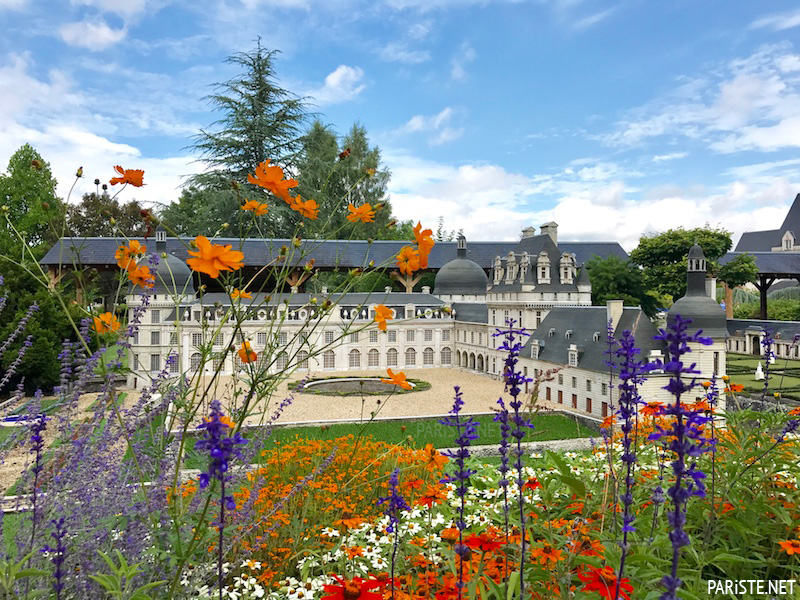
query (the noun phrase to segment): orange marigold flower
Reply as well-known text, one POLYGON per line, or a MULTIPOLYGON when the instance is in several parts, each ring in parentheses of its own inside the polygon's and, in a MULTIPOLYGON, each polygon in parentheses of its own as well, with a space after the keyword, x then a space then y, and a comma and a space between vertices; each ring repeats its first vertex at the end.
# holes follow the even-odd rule
POLYGON ((375 307, 375 314, 374 321, 378 323, 379 330, 384 331, 387 329, 387 325, 386 321, 393 319, 392 310, 384 305, 380 304, 375 307))
POLYGON ((242 347, 238 350, 238 354, 242 362, 247 363, 253 362, 257 360, 257 353, 253 351, 248 340, 242 343, 242 347))
POLYGON ((232 250, 232 245, 221 245, 213 244, 204 236, 197 236, 195 242, 198 248, 198 252, 188 251, 194 258, 187 259, 187 263, 193 270, 207 274, 213 278, 218 278, 221 270, 230 271, 237 270, 243 267, 243 260, 244 256, 242 252, 232 250))
POLYGON ((115 315, 110 312, 106 312, 94 318, 94 328, 96 332, 101 334, 119 331, 121 324, 117 319, 115 315))
POLYGON ((285 180, 283 170, 277 165, 270 166, 270 160, 267 160, 257 166, 255 172, 255 176, 248 175, 247 181, 252 184, 260 186, 289 203, 292 199, 288 190, 298 185, 297 181, 293 179, 285 180))
POLYGON ((396 257, 397 261, 397 266, 402 274, 411 275, 416 271, 420 269, 420 256, 417 250, 414 249, 410 246, 404 246, 396 257))
POLYGON ((441 531, 440 534, 441 539, 447 541, 457 541, 459 538, 459 529, 455 527, 447 528, 441 531))
POLYGON ((136 258, 142 256, 146 251, 146 246, 142 245, 136 240, 131 240, 128 246, 122 245, 119 246, 115 254, 118 266, 123 269, 128 270, 136 267, 136 258))
POLYGON ((701 385, 702 385, 702 387, 706 389, 710 388, 712 384, 711 381, 703 381, 701 385))
POLYGON ((779 544, 784 552, 789 555, 797 554, 800 555, 800 540, 795 539, 793 540, 780 541, 779 544))
POLYGON ((252 294, 244 290, 234 289, 231 294, 231 298, 235 300, 238 299, 252 299, 252 294))
POLYGON ((404 390, 412 390, 412 385, 406 380, 406 376, 403 372, 393 373, 392 369, 387 369, 387 374, 389 375, 389 379, 381 379, 381 383, 396 385, 400 386, 404 390))
POLYGON ((531 555, 534 559, 538 558, 541 565, 545 565, 549 562, 555 564, 562 559, 562 551, 554 548, 550 543, 544 543, 542 547, 534 547, 531 551, 531 555))
POLYGON ((382 600, 382 592, 371 592, 370 590, 377 588, 382 588, 388 584, 388 580, 365 580, 359 577, 355 577, 351 580, 344 580, 334 574, 333 577, 339 584, 335 585, 328 584, 324 585, 324 590, 327 594, 320 599, 323 600, 382 600))
MULTIPOLYGON (((581 590, 588 592, 595 591, 603 598, 611 600, 616 592, 617 582, 616 571, 610 566, 606 566, 602 568, 587 566, 588 572, 578 572, 578 578, 586 584, 581 590)), ((630 600, 629 593, 633 591, 633 586, 629 583, 629 579, 623 578, 620 583, 619 597, 625 600, 630 600)))
POLYGON ((240 210, 248 211, 252 211, 256 216, 260 216, 268 213, 268 205, 254 200, 247 200, 240 210))
POLYGON ((358 527, 365 522, 365 519, 358 517, 349 517, 334 521, 333 525, 343 526, 349 529, 354 529, 358 527))
POLYGON ((128 270, 128 278, 134 285, 138 285, 142 287, 150 288, 154 287, 155 277, 148 266, 138 266, 128 270))
POLYGON ((318 216, 318 203, 313 199, 303 201, 301 196, 299 195, 292 199, 290 206, 291 209, 312 220, 316 220, 318 216))
POLYGON ((124 169, 120 166, 115 166, 114 168, 119 175, 119 177, 115 177, 110 180, 110 184, 114 185, 118 183, 125 184, 129 184, 135 187, 143 187, 143 179, 144 171, 135 169, 124 169))
POLYGON ((347 216, 348 221, 353 222, 360 221, 363 223, 374 222, 375 212, 371 204, 365 203, 357 207, 355 207, 351 202, 348 206, 349 213, 347 216))

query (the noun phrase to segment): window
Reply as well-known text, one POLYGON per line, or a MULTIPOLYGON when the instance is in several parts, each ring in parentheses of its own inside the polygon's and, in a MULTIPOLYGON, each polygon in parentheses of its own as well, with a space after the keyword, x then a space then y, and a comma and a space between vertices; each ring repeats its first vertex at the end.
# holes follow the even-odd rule
POLYGON ((160 339, 160 332, 158 331, 151 331, 151 339, 150 344, 154 346, 158 346, 161 344, 160 339))
POLYGON ((563 392, 564 391, 560 390, 558 392, 558 402, 559 404, 563 404, 563 392))
POLYGON ((224 370, 224 365, 225 359, 223 353, 216 354, 216 352, 213 356, 212 362, 213 368, 215 372, 220 372, 224 370))
POLYGON ((155 372, 159 371, 161 367, 161 359, 160 354, 151 354, 150 357, 150 371, 155 372))
POLYGON ((586 390, 587 392, 591 392, 592 390, 592 384, 591 380, 587 380, 586 383, 586 390))
POLYGON ((470 333, 470 343, 473 344, 475 343, 475 332, 473 331, 471 332, 470 333))
POLYGON ((192 345, 196 347, 202 345, 202 334, 200 333, 193 333, 192 336, 192 345))
POLYGON ((563 374, 559 374, 558 377, 558 381, 559 385, 563 385, 564 381, 564 379, 563 374))
POLYGON ((424 341, 427 342, 433 341, 433 330, 427 329, 428 330, 424 330, 424 341))
POLYGON ((134 345, 138 345, 139 343, 139 334, 137 330, 133 335, 132 340, 132 344, 134 345))
POLYGON ((215 337, 213 343, 214 347, 220 347, 224 345, 224 334, 220 331, 215 337))
POLYGON ((407 330, 406 333, 406 341, 409 342, 414 342, 415 340, 415 331, 413 330, 407 330))
POLYGON ((261 332, 257 333, 257 344, 262 348, 266 346, 267 344, 267 336, 266 332, 261 332))
POLYGON ((539 357, 539 345, 536 343, 532 343, 531 348, 531 358, 534 359, 538 359, 539 357))
POLYGON ((452 361, 452 353, 450 347, 446 347, 441 349, 441 365, 450 365, 452 361))
MULTIPOLYGON (((323 368, 330 369, 335 369, 335 353, 331 350, 327 350, 323 355, 323 368)), ((326 337, 328 333, 333 333, 331 332, 326 332, 326 337)))
POLYGON ((397 331, 389 331, 388 334, 388 342, 391 343, 396 343, 397 341, 397 331))
POLYGON ((719 352, 714 352, 713 355, 713 375, 716 376, 719 374, 719 362, 720 364, 719 357, 719 352))
POLYGON ((605 419, 608 415, 608 403, 606 402, 602 402, 601 406, 602 416, 605 419))
POLYGON ((360 368, 361 364, 361 356, 359 350, 354 349, 349 352, 349 368, 360 368))
POLYGON ((434 350, 430 347, 424 349, 423 354, 423 365, 427 365, 430 366, 434 364, 434 350))
POLYGON ((302 350, 297 353, 298 368, 303 369, 308 369, 308 353, 306 350, 302 350))
POLYGON ((133 369, 137 371, 140 367, 139 362, 139 358, 138 354, 134 354, 133 357, 133 369))
POLYGON ((200 368, 201 358, 201 353, 193 353, 190 358, 190 364, 192 371, 196 371, 200 368))
POLYGON ((282 331, 278 333, 278 345, 281 346, 286 346, 288 342, 288 332, 284 331, 282 331))
POLYGON ((201 321, 202 314, 201 311, 194 311, 193 313, 193 317, 194 321, 199 322, 201 321))
POLYGON ((156 324, 160 323, 160 310, 158 309, 152 309, 151 312, 151 323, 156 324))
POLYGON ((552 388, 548 387, 546 389, 546 399, 547 401, 551 401, 551 389, 552 388))
POLYGON ((492 325, 496 325, 496 310, 493 309, 492 312, 492 325))
POLYGON ((575 388, 577 387, 577 379, 576 377, 572 377, 572 387, 575 388))
POLYGON ((587 413, 591 413, 592 411, 592 399, 588 397, 587 396, 585 405, 585 409, 587 413))
POLYGON ((572 366, 577 366, 578 361, 577 358, 577 352, 570 351, 569 354, 569 365, 572 366))
POLYGON ((606 383, 602 383, 601 386, 601 394, 605 396, 607 393, 608 392, 607 387, 608 387, 606 383))
POLYGON ((324 334, 324 343, 327 344, 333 343, 334 339, 334 332, 332 331, 325 331, 324 334))
POLYGON ((443 342, 449 342, 450 340, 450 330, 442 330, 441 334, 441 338, 443 342))
POLYGON ((538 327, 541 323, 542 318, 541 315, 541 311, 536 311, 536 319, 535 321, 537 329, 538 327))
POLYGON ((349 343, 358 343, 359 339, 359 332, 354 332, 349 335, 349 343))
POLYGON ((173 355, 170 364, 169 372, 172 374, 176 374, 179 373, 179 362, 178 357, 177 355, 173 355))
POLYGON ((177 346, 178 344, 178 331, 174 331, 170 333, 170 345, 173 346, 177 346))
POLYGON ((408 348, 405 352, 405 365, 412 366, 416 364, 416 350, 413 348, 408 348))
POLYGON ((380 354, 377 349, 373 348, 368 351, 368 367, 380 367, 380 354))
POLYGON ((577 396, 576 394, 572 394, 572 408, 577 409, 577 396))
POLYGON ((478 345, 483 345, 482 337, 482 333, 479 333, 478 335, 479 339, 478 343, 480 344, 478 345))
POLYGON ((378 331, 370 331, 369 334, 369 342, 374 344, 378 342, 378 331))
POLYGON ((387 366, 391 367, 392 366, 397 366, 398 362, 398 352, 395 348, 390 348, 387 352, 387 366))
POLYGON ((276 362, 276 366, 279 371, 283 371, 287 368, 289 359, 287 352, 281 352, 278 356, 276 362))

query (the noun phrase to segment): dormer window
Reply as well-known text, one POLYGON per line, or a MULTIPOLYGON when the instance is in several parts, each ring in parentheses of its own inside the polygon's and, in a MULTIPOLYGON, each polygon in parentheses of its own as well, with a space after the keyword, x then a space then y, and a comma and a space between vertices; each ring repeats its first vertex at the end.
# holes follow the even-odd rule
POLYGON ((578 364, 578 352, 575 350, 570 350, 568 354, 568 358, 569 366, 576 367, 578 364))
POLYGON ((539 353, 540 349, 539 344, 537 340, 533 340, 531 346, 531 358, 534 359, 538 359, 539 357, 539 353))
POLYGON ((551 328, 548 333, 549 338, 554 336, 556 332, 555 328, 551 328))
POLYGON ((593 337, 593 341, 595 342, 599 342, 600 340, 600 332, 594 332, 593 337))
POLYGON ((572 335, 572 330, 567 330, 565 333, 565 339, 570 339, 572 335))

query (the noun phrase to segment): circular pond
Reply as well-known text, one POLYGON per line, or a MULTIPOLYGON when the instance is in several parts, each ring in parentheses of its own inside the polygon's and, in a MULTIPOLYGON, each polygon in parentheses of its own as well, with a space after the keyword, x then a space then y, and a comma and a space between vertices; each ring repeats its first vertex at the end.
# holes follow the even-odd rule
POLYGON ((429 389, 430 383, 410 380, 409 383, 413 386, 411 390, 406 391, 395 385, 382 383, 380 377, 340 377, 306 381, 301 392, 323 395, 340 396, 383 395, 394 393, 407 393, 429 389))

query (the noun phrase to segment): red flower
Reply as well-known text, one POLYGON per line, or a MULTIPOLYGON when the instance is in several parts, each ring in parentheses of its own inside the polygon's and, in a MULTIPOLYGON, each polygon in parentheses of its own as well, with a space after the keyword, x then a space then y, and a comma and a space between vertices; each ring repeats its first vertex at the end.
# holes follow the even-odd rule
POLYGON ((355 577, 351 580, 344 580, 334 574, 333 577, 340 585, 334 585, 328 584, 324 585, 324 591, 329 594, 322 597, 321 600, 382 600, 382 594, 379 592, 371 592, 370 589, 383 587, 388 584, 388 581, 374 580, 365 580, 359 577, 355 577))
POLYGON ((534 490, 538 488, 543 488, 542 484, 539 482, 537 478, 533 477, 528 480, 524 485, 523 483, 522 489, 529 489, 534 490))
MULTIPOLYGON (((587 584, 581 590, 589 592, 593 591, 598 593, 603 598, 612 600, 616 591, 617 581, 616 573, 612 567, 606 566, 601 569, 596 567, 588 566, 589 573, 578 572, 578 576, 580 580, 587 584)), ((625 600, 630 600, 628 593, 633 592, 633 586, 629 584, 629 579, 623 578, 620 585, 619 596, 625 600)))
POLYGON ((504 541, 496 536, 484 532, 478 535, 473 534, 464 540, 464 544, 471 548, 480 550, 482 552, 487 552, 494 551, 500 548, 504 545, 504 541))

